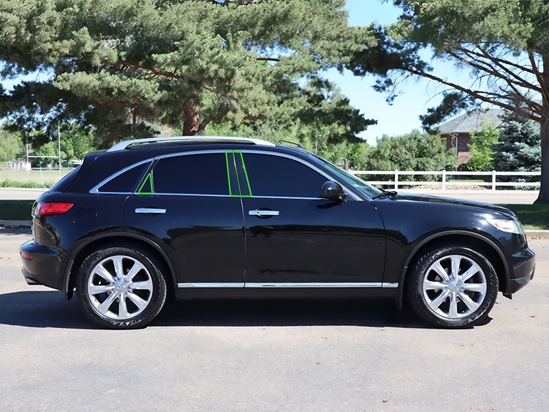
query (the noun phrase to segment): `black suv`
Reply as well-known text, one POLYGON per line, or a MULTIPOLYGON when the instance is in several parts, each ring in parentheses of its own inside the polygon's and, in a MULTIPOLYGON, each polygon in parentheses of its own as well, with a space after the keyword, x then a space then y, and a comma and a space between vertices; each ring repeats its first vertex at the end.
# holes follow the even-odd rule
POLYGON ((33 239, 21 246, 24 276, 29 284, 41 284, 63 291, 68 300, 75 290, 87 317, 108 328, 133 328, 145 326, 160 312, 168 295, 178 298, 343 297, 383 296, 393 298, 400 307, 405 298, 416 313, 432 325, 455 328, 475 325, 488 315, 500 290, 508 298, 534 278, 535 261, 518 218, 508 209, 482 203, 382 191, 301 148, 293 148, 253 139, 209 137, 177 137, 125 141, 106 151, 88 154, 82 165, 37 199, 33 207, 33 239))

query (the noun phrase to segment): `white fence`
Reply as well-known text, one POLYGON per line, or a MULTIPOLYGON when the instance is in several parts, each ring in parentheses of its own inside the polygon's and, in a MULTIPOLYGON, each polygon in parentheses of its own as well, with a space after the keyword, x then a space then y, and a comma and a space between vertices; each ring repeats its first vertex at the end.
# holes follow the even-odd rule
POLYGON ((382 180, 378 181, 368 180, 369 183, 376 185, 383 185, 392 186, 397 189, 401 186, 413 186, 417 185, 426 186, 441 187, 442 190, 451 189, 456 186, 488 186, 494 191, 499 187, 510 187, 512 186, 521 188, 528 187, 539 188, 540 184, 539 177, 537 182, 497 182, 498 176, 514 176, 518 177, 525 176, 541 176, 541 172, 495 172, 497 171, 485 172, 439 171, 438 172, 418 171, 396 171, 350 171, 356 175, 381 175, 392 176, 392 180, 382 180), (441 176, 437 181, 399 181, 399 176, 405 175, 426 175, 441 176), (491 182, 468 181, 464 180, 455 181, 451 180, 461 176, 491 176, 491 182))

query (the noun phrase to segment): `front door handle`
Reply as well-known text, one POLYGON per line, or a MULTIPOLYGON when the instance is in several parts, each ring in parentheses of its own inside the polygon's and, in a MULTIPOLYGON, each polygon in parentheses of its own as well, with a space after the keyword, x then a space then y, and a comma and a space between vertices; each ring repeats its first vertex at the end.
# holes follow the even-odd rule
POLYGON ((251 216, 266 217, 275 216, 279 216, 279 211, 267 210, 261 210, 255 209, 257 210, 249 210, 249 215, 251 216))
POLYGON ((156 208, 136 208, 135 211, 136 214, 162 214, 166 213, 166 209, 156 208))

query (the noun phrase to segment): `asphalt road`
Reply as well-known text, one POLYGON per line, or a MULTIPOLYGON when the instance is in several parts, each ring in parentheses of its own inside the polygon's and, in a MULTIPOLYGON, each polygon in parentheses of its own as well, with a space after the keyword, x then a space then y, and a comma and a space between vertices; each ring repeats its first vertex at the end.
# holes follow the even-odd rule
POLYGON ((349 301, 201 301, 171 303, 147 329, 132 331, 97 330, 82 314, 76 301, 65 302, 61 293, 38 286, 27 286, 21 277, 18 245, 31 237, 28 229, 0 229, 0 411, 11 411, 389 411, 549 411, 549 240, 532 239, 529 244, 537 254, 537 273, 532 283, 509 300, 500 295, 487 323, 472 329, 454 331, 427 329, 411 315, 398 312, 390 302, 377 300, 349 301))

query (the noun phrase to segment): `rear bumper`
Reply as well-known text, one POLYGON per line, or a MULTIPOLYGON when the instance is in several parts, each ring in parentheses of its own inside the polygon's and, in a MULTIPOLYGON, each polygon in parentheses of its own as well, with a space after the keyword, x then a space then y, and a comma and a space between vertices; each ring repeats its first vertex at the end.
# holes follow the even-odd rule
POLYGON ((511 260, 512 264, 512 273, 505 291, 503 292, 506 294, 512 294, 521 289, 533 279, 535 271, 535 256, 534 252, 527 248, 513 255, 511 260))
POLYGON ((60 273, 61 256, 58 250, 43 246, 32 240, 20 245, 20 251, 23 265, 22 272, 25 279, 28 284, 38 284, 50 287, 59 290, 63 290, 63 277, 60 273))

